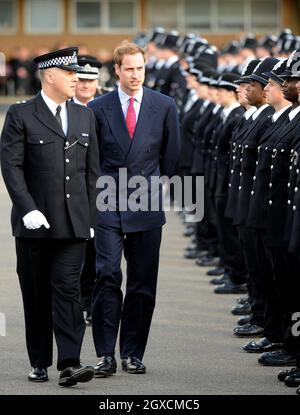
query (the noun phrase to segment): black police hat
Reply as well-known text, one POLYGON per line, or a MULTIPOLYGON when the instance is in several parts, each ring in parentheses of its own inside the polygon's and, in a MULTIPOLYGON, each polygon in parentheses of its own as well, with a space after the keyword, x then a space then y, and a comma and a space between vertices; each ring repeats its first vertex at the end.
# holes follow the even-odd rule
POLYGON ((178 50, 177 44, 179 37, 179 35, 177 31, 172 31, 161 38, 157 44, 158 47, 162 49, 170 49, 176 51, 178 50))
POLYGON ((255 49, 257 45, 257 41, 254 35, 252 34, 248 34, 247 36, 241 39, 240 44, 240 48, 244 49, 245 48, 253 50, 255 50, 255 49))
POLYGON ((245 68, 244 68, 242 73, 240 79, 234 81, 234 83, 238 84, 245 83, 250 83, 251 81, 251 79, 249 77, 260 62, 260 59, 254 59, 250 61, 249 62, 245 68))
POLYGON ((300 78, 300 48, 293 51, 293 52, 288 59, 287 62, 285 71, 281 74, 281 78, 300 78))
POLYGON ((292 35, 287 35, 279 44, 279 53, 285 53, 287 54, 292 52, 296 49, 297 49, 299 41, 298 40, 296 36, 292 35))
POLYGON ((150 36, 149 41, 149 42, 153 42, 157 44, 165 34, 165 29, 161 27, 156 27, 158 28, 155 28, 150 36))
POLYGON ((212 80, 213 81, 216 81, 216 75, 218 75, 216 71, 212 69, 206 69, 198 75, 198 81, 203 84, 211 85, 212 80))
POLYGON ((235 83, 234 82, 240 79, 240 76, 234 73, 232 73, 228 72, 228 73, 221 74, 218 79, 218 83, 217 83, 216 87, 226 89, 232 91, 236 91, 238 85, 235 83))
POLYGON ((236 55, 238 54, 240 50, 240 46, 238 42, 236 41, 232 41, 225 46, 222 51, 222 54, 227 54, 236 55))
POLYGON ((97 60, 98 59, 93 56, 87 55, 78 55, 78 63, 80 67, 80 68, 77 72, 77 77, 80 79, 88 79, 93 80, 98 79, 99 75, 99 70, 102 66, 101 62, 97 60))
POLYGON ((260 83, 265 86, 266 86, 268 82, 268 77, 264 74, 267 72, 271 71, 275 65, 279 62, 279 59, 271 57, 262 58, 254 70, 252 74, 247 77, 248 78, 252 81, 256 81, 260 83))
POLYGON ((285 71, 288 59, 280 59, 278 63, 276 63, 271 72, 265 72, 263 75, 267 76, 268 78, 273 80, 281 85, 283 84, 284 80, 281 76, 281 74, 285 71))
POLYGON ((42 70, 55 67, 66 70, 72 71, 76 71, 80 69, 77 58, 78 48, 76 47, 69 47, 38 56, 32 60, 38 65, 38 70, 42 70))
POLYGON ((269 51, 271 51, 277 44, 278 38, 274 35, 268 35, 258 41, 257 47, 261 47, 269 51))

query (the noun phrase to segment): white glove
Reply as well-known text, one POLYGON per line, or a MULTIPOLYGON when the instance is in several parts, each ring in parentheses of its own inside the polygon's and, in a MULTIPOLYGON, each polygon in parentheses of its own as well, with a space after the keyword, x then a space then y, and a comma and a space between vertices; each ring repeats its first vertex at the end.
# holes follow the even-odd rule
POLYGON ((90 237, 93 238, 94 238, 94 235, 95 233, 93 228, 90 228, 90 237))
POLYGON ((26 228, 31 230, 38 229, 43 225, 44 225, 46 229, 47 229, 51 228, 45 217, 41 212, 37 210, 33 210, 26 214, 22 219, 26 228))

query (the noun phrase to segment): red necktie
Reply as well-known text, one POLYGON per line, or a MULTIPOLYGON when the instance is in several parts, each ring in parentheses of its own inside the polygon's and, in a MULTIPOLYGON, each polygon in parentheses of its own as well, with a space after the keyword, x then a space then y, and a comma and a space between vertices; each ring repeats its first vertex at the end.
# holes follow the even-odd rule
POLYGON ((133 104, 134 102, 134 97, 131 97, 130 100, 129 106, 127 111, 126 120, 126 125, 131 139, 132 139, 135 131, 136 125, 136 115, 133 104))

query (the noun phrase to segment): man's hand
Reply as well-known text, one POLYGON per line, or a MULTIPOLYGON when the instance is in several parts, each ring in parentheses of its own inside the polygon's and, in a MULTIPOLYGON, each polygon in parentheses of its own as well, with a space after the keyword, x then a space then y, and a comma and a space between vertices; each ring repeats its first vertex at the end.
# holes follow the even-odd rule
POLYGON ((51 228, 45 217, 41 212, 37 210, 33 210, 26 214, 22 219, 26 228, 30 230, 39 229, 43 224, 47 230, 48 229, 51 228))

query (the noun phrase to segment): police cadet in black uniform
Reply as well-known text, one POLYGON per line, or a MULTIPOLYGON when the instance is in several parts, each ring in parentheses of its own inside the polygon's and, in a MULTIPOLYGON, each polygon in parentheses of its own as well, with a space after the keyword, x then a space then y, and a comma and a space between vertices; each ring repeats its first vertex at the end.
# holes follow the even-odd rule
POLYGON ((220 248, 223 254, 223 259, 225 271, 223 276, 216 282, 224 282, 222 286, 215 289, 216 293, 224 294, 231 293, 245 293, 247 288, 241 286, 247 279, 244 261, 240 246, 236 229, 232 224, 231 220, 224 216, 228 192, 230 145, 231 138, 234 130, 245 112, 243 107, 239 103, 237 99, 237 86, 234 82, 241 77, 233 73, 225 73, 220 76, 218 83, 218 92, 219 102, 223 107, 221 115, 221 121, 217 127, 212 148, 212 158, 210 170, 210 186, 213 190, 215 207, 216 207, 218 232, 220 248))
POLYGON ((3 177, 13 203, 12 214, 12 230, 16 240, 17 268, 23 299, 25 319, 27 349, 33 370, 27 378, 34 382, 48 381, 47 368, 52 365, 52 341, 54 329, 58 352, 57 370, 61 371, 59 379, 59 386, 72 386, 80 382, 90 381, 94 375, 93 367, 83 367, 80 363, 80 351, 85 329, 85 324, 80 303, 79 283, 86 242, 89 238, 95 214, 95 186, 99 171, 99 158, 94 116, 91 110, 67 101, 75 93, 77 62, 77 48, 67 48, 34 58, 41 72, 42 90, 37 96, 27 102, 11 106, 7 114, 1 137, 1 163, 3 177))
MULTIPOLYGON (((282 136, 289 121, 288 115, 291 109, 291 102, 285 98, 281 87, 284 81, 281 75, 285 70, 286 64, 286 60, 280 60, 271 71, 264 74, 269 77, 269 81, 265 89, 267 96, 267 103, 274 107, 275 111, 272 117, 272 124, 265 132, 260 139, 258 150, 258 157, 256 169, 253 179, 253 186, 250 200, 248 220, 248 226, 252 227, 258 242, 259 249, 257 256, 261 255, 264 251, 269 263, 268 268, 264 268, 262 275, 260 297, 261 301, 264 306, 264 337, 257 342, 253 341, 245 345, 243 349, 249 352, 262 352, 280 348, 283 339, 282 322, 283 317, 279 307, 280 301, 275 281, 283 260, 283 256, 278 249, 274 256, 266 240, 266 230, 270 205, 269 198, 270 187, 269 183, 274 157, 273 149, 275 144, 282 136)), ((294 94, 291 99, 292 103, 298 95, 294 94)))
MULTIPOLYGON (((258 142, 264 130, 271 124, 270 115, 275 111, 266 102, 264 89, 269 79, 262 74, 271 70, 278 61, 276 58, 264 58, 257 66, 254 70, 253 74, 248 77, 250 82, 246 87, 248 103, 258 108, 256 112, 252 115, 253 122, 249 125, 247 129, 243 134, 239 143, 241 156, 239 160, 241 164, 240 173, 240 178, 238 190, 237 206, 233 218, 233 224, 237 225, 248 269, 248 273, 254 292, 260 292, 260 286, 262 278, 261 273, 262 273, 261 264, 257 259, 255 247, 255 240, 251 230, 247 225, 248 208, 256 164, 257 150, 258 142)), ((237 326, 234 330, 234 334, 241 336, 257 335, 263 333, 263 326, 255 324, 247 324, 243 326, 237 326)))

